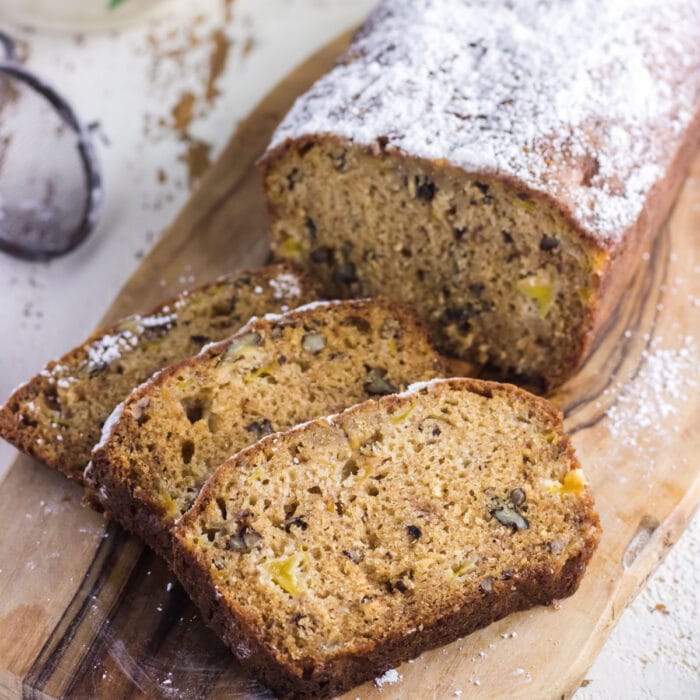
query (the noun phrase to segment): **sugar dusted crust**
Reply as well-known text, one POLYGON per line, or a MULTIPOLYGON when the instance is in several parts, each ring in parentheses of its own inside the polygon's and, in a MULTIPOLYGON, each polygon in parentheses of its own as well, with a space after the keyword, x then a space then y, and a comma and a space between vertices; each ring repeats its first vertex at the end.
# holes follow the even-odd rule
POLYGON ((296 103, 275 133, 269 149, 272 157, 290 141, 327 135, 383 152, 396 152, 431 161, 453 165, 469 173, 487 173, 544 196, 565 212, 582 232, 604 248, 615 248, 638 220, 654 190, 676 158, 685 133, 694 127, 700 101, 700 6, 692 0, 622 0, 527 1, 515 3, 460 0, 384 0, 358 32, 348 53, 296 103))

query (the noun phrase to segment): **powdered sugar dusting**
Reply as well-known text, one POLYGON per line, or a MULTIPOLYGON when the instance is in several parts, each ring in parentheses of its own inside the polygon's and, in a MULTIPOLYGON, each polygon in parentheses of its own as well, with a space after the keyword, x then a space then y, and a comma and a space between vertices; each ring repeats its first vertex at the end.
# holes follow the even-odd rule
MULTIPOLYGON (((127 352, 138 346, 142 335, 146 330, 161 329, 166 332, 172 329, 177 322, 177 313, 158 313, 148 316, 133 315, 121 321, 114 331, 106 333, 87 346, 88 362, 88 368, 94 371, 104 368, 120 358, 127 352)), ((54 367, 53 374, 57 373, 59 367, 54 367)))
POLYGON ((145 328, 153 328, 165 326, 171 326, 177 321, 177 314, 173 312, 174 313, 162 313, 144 317, 138 316, 133 317, 137 322, 145 328))
POLYGON ((269 284, 273 291, 273 298, 277 300, 294 297, 299 297, 301 294, 301 290, 298 276, 288 272, 284 272, 277 275, 276 277, 269 280, 269 284))
MULTIPOLYGON (((318 301, 313 301, 298 307, 292 311, 294 313, 314 311, 320 309, 328 307, 341 305, 348 302, 341 300, 316 300, 318 301)), ((363 301, 368 302, 372 300, 367 299, 355 300, 353 301, 363 301)))
POLYGON ((129 332, 128 334, 113 334, 109 333, 104 335, 87 347, 89 365, 96 368, 103 367, 108 365, 122 357, 123 352, 132 348, 135 344, 132 340, 138 340, 136 336, 129 332))
POLYGON ((642 448, 646 457, 652 462, 657 438, 674 430, 672 419, 682 409, 682 405, 689 397, 698 391, 697 368, 700 363, 700 354, 692 337, 686 337, 679 348, 663 348, 660 340, 655 339, 648 350, 643 351, 641 368, 637 376, 623 389, 614 405, 607 410, 608 429, 620 444, 633 448, 642 448))
POLYGON ((410 384, 406 389, 406 390, 397 395, 400 397, 407 397, 419 393, 424 389, 428 389, 433 386, 442 383, 453 381, 453 378, 438 378, 440 377, 429 380, 421 381, 410 384))
MULTIPOLYGON (((113 429, 120 420, 124 410, 125 402, 121 402, 116 406, 103 425, 101 435, 99 442, 95 445, 94 450, 95 451, 105 446, 110 436, 113 429)), ((86 469, 86 473, 90 466, 89 464, 86 469)))
MULTIPOLYGON (((317 300, 303 305, 286 312, 280 314, 276 313, 266 313, 262 317, 252 316, 246 323, 233 337, 241 337, 255 328, 260 321, 271 323, 275 323, 290 318, 300 312, 310 312, 327 307, 341 305, 349 302, 341 300, 334 300, 330 301, 322 300, 317 300)), ((227 346, 230 342, 231 338, 219 343, 222 347, 227 346)), ((210 344, 207 348, 211 346, 216 344, 210 344)))
POLYGON ((404 678, 394 669, 389 669, 381 676, 374 679, 374 685, 381 689, 386 684, 392 685, 400 681, 404 678))
POLYGON ((345 58, 298 100, 273 137, 272 148, 289 138, 328 133, 374 149, 402 152, 428 159, 446 159, 467 171, 499 174, 515 178, 527 186, 556 197, 584 229, 606 241, 614 243, 639 216, 650 190, 673 159, 681 135, 693 118, 700 94, 700 6, 693 0, 568 0, 524 0, 520 2, 461 0, 384 0, 362 28, 345 58))

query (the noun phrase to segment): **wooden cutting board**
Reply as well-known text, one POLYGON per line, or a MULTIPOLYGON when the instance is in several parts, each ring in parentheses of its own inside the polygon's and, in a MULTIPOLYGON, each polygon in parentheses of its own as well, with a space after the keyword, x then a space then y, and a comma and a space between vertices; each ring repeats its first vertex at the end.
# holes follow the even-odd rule
MULTIPOLYGON (((672 216, 656 241, 595 351, 576 377, 552 398, 566 415, 566 424, 591 481, 606 532, 578 593, 557 606, 516 614, 450 646, 430 652, 398 669, 402 679, 380 690, 369 683, 348 694, 348 698, 449 698, 458 690, 474 698, 565 698, 576 690, 620 614, 681 533, 697 503, 700 492, 697 457, 700 452, 700 393, 696 384, 700 353, 689 336, 700 329, 700 161, 698 157, 672 216)), ((165 565, 135 539, 80 504, 81 490, 32 460, 20 456, 7 475, 0 492, 0 696, 39 698, 71 697, 260 698, 267 692, 242 671, 225 648, 204 626, 165 565)), ((105 320, 152 306, 165 293, 177 292, 184 265, 199 281, 235 268, 264 262, 268 243, 259 183, 253 164, 267 143, 271 130, 297 96, 331 65, 348 40, 343 36, 312 57, 272 92, 241 127, 182 212, 116 299, 105 320)))

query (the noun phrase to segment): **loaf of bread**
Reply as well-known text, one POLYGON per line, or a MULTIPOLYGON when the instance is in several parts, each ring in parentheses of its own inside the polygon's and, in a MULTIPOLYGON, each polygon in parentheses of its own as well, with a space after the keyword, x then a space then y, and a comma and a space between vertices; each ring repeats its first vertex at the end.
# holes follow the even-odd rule
POLYGON ((118 403, 155 371, 197 353, 204 344, 223 339, 237 330, 254 315, 287 310, 318 298, 319 289, 317 284, 285 264, 235 273, 181 295, 162 304, 147 316, 131 316, 106 329, 100 331, 56 361, 49 363, 43 371, 15 391, 0 412, 0 435, 25 453, 32 456, 80 483, 92 449, 99 439, 103 423, 118 403))
POLYGON ((443 350, 513 376, 520 375, 552 386, 564 380, 579 364, 628 285, 642 251, 667 214, 700 134, 700 4, 695 0, 575 0, 569 1, 383 0, 333 70, 301 97, 280 125, 261 164, 277 257, 296 260, 317 272, 333 296, 381 294, 411 302, 428 321, 443 350))
POLYGON ((85 476, 94 496, 107 513, 169 560, 173 522, 191 506, 200 489, 215 468, 239 450, 267 434, 290 427, 302 421, 331 413, 372 396, 395 392, 415 380, 440 376, 442 361, 429 344, 424 327, 408 307, 381 299, 313 304, 286 314, 253 320, 231 338, 206 349, 196 357, 165 370, 130 395, 106 424, 103 442, 95 450, 85 476))
POLYGON ((403 394, 368 401, 329 418, 321 418, 287 432, 265 438, 223 464, 205 486, 194 506, 175 527, 174 564, 176 574, 209 623, 244 665, 280 695, 317 697, 341 692, 431 648, 451 641, 510 613, 573 594, 599 539, 600 528, 592 497, 558 415, 545 401, 509 385, 462 378, 421 383, 403 394))

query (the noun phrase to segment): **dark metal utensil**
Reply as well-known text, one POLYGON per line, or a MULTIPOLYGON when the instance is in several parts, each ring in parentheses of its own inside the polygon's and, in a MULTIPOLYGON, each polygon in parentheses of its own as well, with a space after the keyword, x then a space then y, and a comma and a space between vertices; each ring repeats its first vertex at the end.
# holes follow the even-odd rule
POLYGON ((10 37, 0 31, 0 48, 5 55, 0 60, 0 250, 24 259, 45 260, 70 252, 89 235, 96 223, 102 199, 101 178, 89 129, 81 123, 68 103, 49 86, 29 71, 17 60, 14 43, 10 37))

